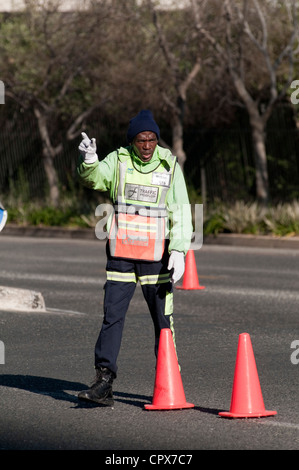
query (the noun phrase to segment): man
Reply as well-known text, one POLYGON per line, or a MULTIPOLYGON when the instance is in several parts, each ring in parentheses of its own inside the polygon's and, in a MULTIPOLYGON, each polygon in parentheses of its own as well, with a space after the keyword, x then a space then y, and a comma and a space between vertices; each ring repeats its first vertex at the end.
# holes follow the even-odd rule
POLYGON ((80 399, 107 405, 113 405, 112 383, 117 373, 117 359, 120 349, 125 316, 134 293, 137 281, 139 281, 154 324, 155 338, 155 353, 157 357, 160 332, 161 328, 170 328, 174 339, 173 318, 173 284, 183 276, 185 266, 184 258, 189 248, 192 235, 192 222, 188 196, 182 171, 171 151, 158 146, 160 131, 149 110, 143 110, 130 121, 127 136, 129 145, 111 153, 103 160, 99 162, 96 152, 96 140, 88 138, 86 134, 82 133, 83 140, 78 147, 81 155, 77 169, 81 182, 88 187, 101 191, 109 191, 113 206, 113 212, 108 225, 109 237, 106 250, 107 256, 105 293, 104 298, 104 317, 101 330, 95 346, 95 358, 96 380, 91 388, 78 394, 80 399))

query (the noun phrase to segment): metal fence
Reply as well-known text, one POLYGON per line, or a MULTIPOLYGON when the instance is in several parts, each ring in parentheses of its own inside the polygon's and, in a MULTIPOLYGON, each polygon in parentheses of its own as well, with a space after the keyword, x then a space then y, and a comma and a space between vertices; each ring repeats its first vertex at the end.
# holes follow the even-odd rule
MULTIPOLYGON (((249 129, 232 129, 202 130, 186 134, 185 145, 187 156, 185 167, 185 173, 188 184, 200 195, 201 189, 201 168, 205 170, 207 193, 209 200, 220 199, 224 201, 253 198, 255 194, 255 176, 251 137, 249 129)), ((47 193, 47 181, 42 161, 41 143, 34 116, 29 113, 19 113, 11 122, 0 131, 0 194, 3 199, 10 197, 16 200, 23 201, 35 199, 43 201, 47 193)), ((278 129, 267 131, 267 148, 270 189, 273 199, 284 201, 299 197, 299 167, 298 134, 297 129, 278 129)), ((78 155, 78 141, 64 142, 64 149, 61 155, 56 158, 55 165, 63 191, 73 190, 77 186, 76 171, 76 166, 78 155)), ((124 144, 120 141, 116 147, 124 144)))

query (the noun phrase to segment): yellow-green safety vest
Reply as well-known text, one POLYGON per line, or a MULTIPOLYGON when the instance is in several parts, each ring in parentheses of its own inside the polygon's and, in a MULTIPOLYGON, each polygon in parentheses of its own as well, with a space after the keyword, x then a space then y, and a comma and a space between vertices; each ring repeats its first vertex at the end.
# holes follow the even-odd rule
POLYGON ((148 173, 142 173, 136 169, 130 156, 122 156, 118 161, 118 172, 114 198, 114 212, 109 235, 110 252, 112 256, 137 260, 158 261, 162 258, 165 245, 165 240, 168 230, 168 215, 166 205, 166 198, 172 182, 176 163, 176 157, 172 156, 170 166, 165 159, 160 161, 156 168, 148 173))

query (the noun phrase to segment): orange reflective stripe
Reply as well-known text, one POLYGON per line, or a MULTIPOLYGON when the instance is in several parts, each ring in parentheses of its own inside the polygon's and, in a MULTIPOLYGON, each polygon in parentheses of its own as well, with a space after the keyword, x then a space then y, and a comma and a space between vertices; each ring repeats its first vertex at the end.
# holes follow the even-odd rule
POLYGON ((164 219, 147 218, 140 216, 131 216, 128 214, 115 214, 112 223, 109 238, 111 256, 122 257, 132 259, 139 259, 151 261, 159 261, 162 257, 165 244, 164 232, 165 234, 165 223, 164 219))

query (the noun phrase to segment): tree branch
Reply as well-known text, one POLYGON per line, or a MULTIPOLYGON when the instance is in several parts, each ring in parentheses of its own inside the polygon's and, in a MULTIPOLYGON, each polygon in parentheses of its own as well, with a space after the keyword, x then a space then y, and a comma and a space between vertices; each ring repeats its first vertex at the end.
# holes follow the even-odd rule
POLYGON ((82 126, 83 121, 87 119, 92 113, 94 111, 102 106, 106 100, 104 100, 101 103, 90 107, 79 115, 78 115, 74 121, 68 129, 66 133, 67 140, 72 140, 76 138, 81 133, 81 129, 80 126, 82 126))
POLYGON ((152 14, 154 26, 155 26, 158 36, 159 44, 165 58, 168 66, 171 71, 171 76, 173 81, 176 88, 178 87, 177 78, 179 70, 178 63, 176 57, 171 52, 169 48, 158 17, 156 9, 153 4, 151 0, 148 1, 149 8, 152 14))

